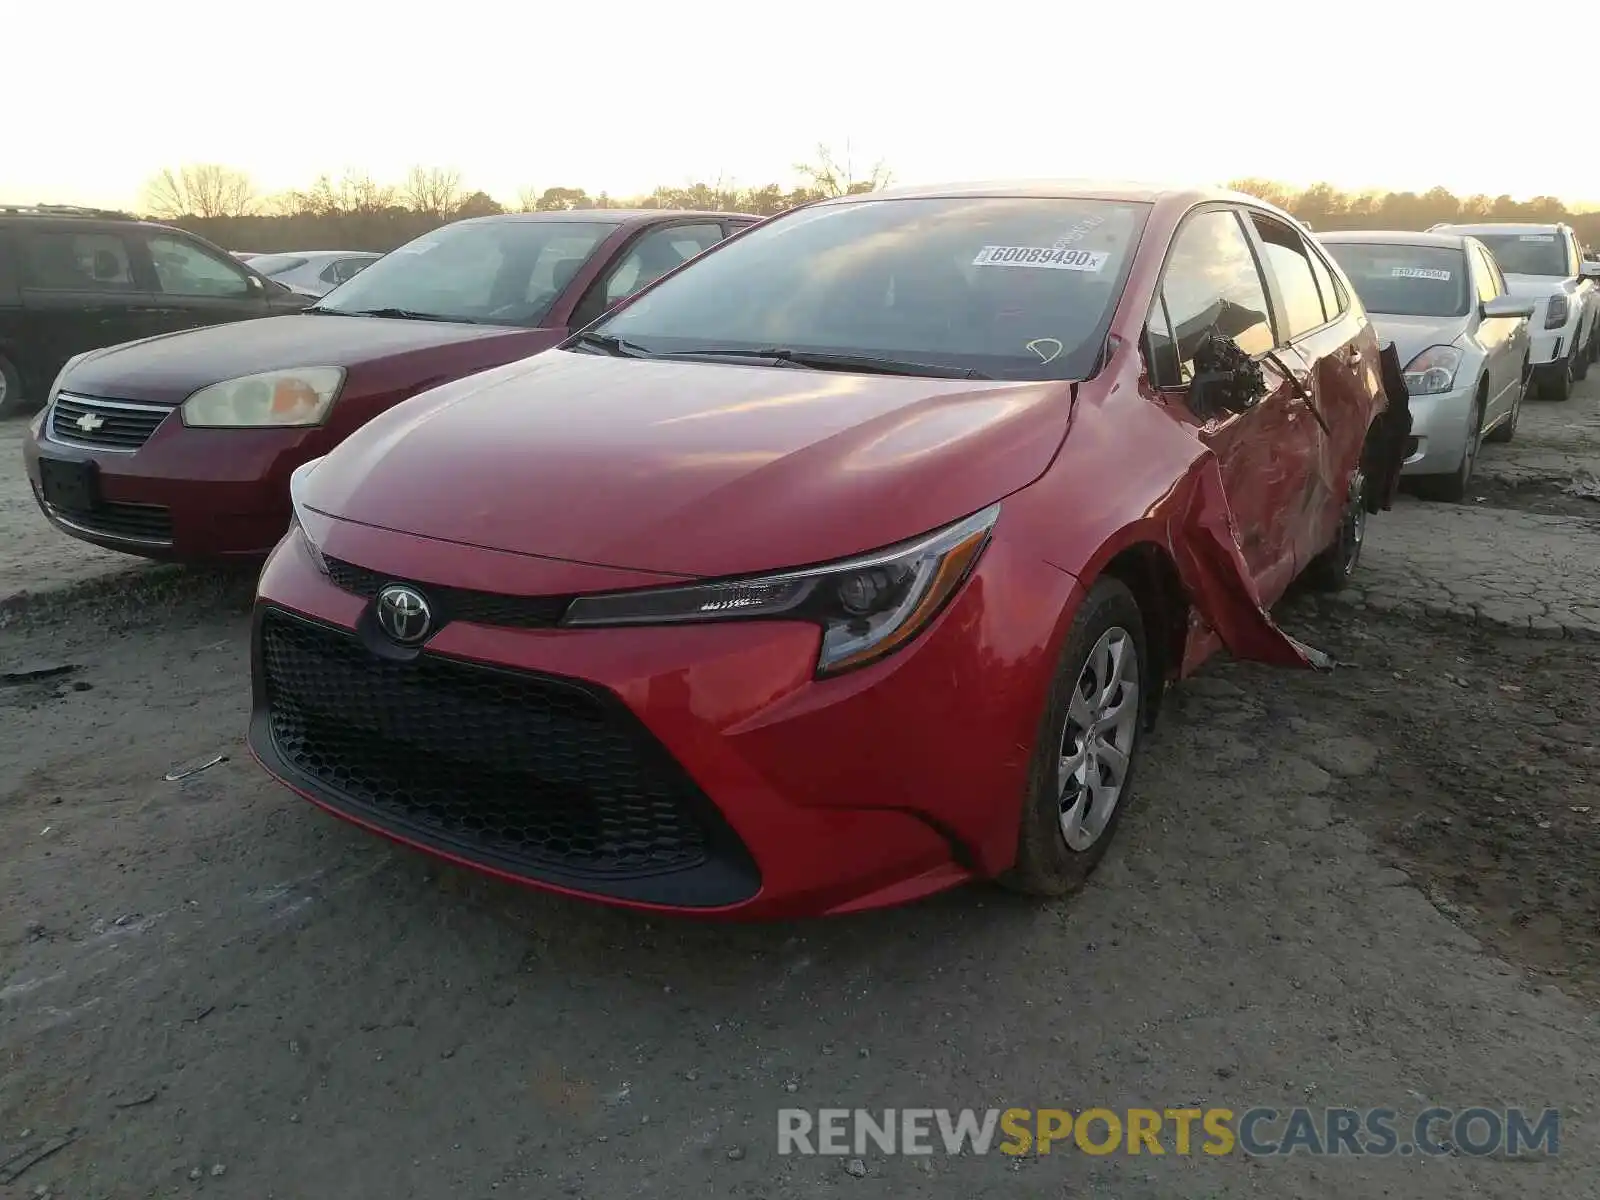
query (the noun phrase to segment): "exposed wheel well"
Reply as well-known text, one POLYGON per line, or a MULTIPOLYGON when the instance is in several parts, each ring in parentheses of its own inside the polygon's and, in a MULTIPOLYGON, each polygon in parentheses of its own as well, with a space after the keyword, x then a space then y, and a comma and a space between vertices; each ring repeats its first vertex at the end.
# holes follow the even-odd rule
POLYGON ((1152 724, 1158 714, 1166 683, 1177 675, 1182 663, 1187 641, 1190 605, 1173 560, 1165 548, 1155 543, 1143 542, 1124 548, 1109 561, 1101 574, 1116 578, 1129 588, 1138 604, 1144 621, 1149 662, 1145 683, 1149 695, 1148 720, 1152 724))

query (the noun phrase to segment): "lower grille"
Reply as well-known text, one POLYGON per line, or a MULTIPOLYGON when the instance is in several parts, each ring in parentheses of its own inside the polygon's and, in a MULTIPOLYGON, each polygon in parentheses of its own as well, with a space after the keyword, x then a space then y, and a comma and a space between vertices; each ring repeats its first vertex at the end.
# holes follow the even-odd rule
POLYGON ((112 502, 104 502, 92 510, 82 511, 47 505, 48 512, 61 521, 91 533, 149 543, 170 544, 173 537, 170 509, 162 506, 112 502))
POLYGON ((623 704, 609 692, 555 677, 500 670, 424 653, 406 662, 373 655, 357 636, 264 607, 258 618, 256 653, 258 711, 273 752, 319 799, 360 819, 487 867, 635 899, 702 907, 734 903, 753 894, 759 881, 747 852, 711 802, 623 704))
POLYGON ((52 440, 102 449, 133 451, 143 446, 163 420, 174 411, 172 407, 125 401, 113 401, 62 393, 56 399, 49 417, 49 433, 52 440))

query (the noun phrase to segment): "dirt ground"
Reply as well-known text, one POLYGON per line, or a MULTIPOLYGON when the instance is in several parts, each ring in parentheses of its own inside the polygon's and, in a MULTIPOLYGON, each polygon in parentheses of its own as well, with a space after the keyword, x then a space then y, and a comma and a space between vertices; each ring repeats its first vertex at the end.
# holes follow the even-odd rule
POLYGON ((1561 1159, 1529 1165, 1462 1160, 1344 1163, 1048 1158, 878 1159, 857 1179, 838 1160, 778 1158, 773 1133, 778 1106, 1286 1103, 1590 1105, 1600 1045, 1582 997, 1595 999, 1600 794, 1584 732, 1600 645, 1508 639, 1291 601, 1284 621, 1349 664, 1328 677, 1219 663, 1179 692, 1147 756, 1140 800, 1095 885, 1072 905, 1038 907, 976 886, 900 911, 787 927, 727 927, 643 919, 528 893, 439 867, 325 817, 266 779, 243 752, 248 577, 162 571, 12 614, 0 642, 0 1159, 70 1139, 0 1195, 313 1197, 474 1196, 1057 1196, 1087 1190, 1120 1196, 1593 1195, 1592 1133, 1570 1116, 1561 1159), (223 753, 226 761, 175 783, 164 775, 223 753))
POLYGON ((1138 795, 1099 874, 1071 904, 1038 906, 977 885, 900 910, 805 924, 733 927, 639 917, 543 896, 441 866, 328 818, 271 781, 246 756, 248 574, 155 568, 93 554, 43 528, 19 479, 0 477, 0 721, 0 1198, 225 1198, 565 1197, 922 1198, 1426 1198, 1600 1196, 1600 851, 1600 751, 1592 734, 1600 641, 1586 635, 1585 539, 1600 505, 1562 490, 1600 461, 1600 388, 1580 400, 1526 410, 1516 444, 1487 451, 1472 507, 1460 520, 1420 503, 1374 518, 1368 585, 1334 598, 1290 597, 1279 619, 1345 664, 1328 676, 1216 662, 1175 692, 1143 755, 1138 795), (948 1157, 795 1158, 776 1154, 780 1107, 1296 1106, 1560 1108, 1561 1154, 1535 1162, 1464 1158, 948 1157), (1529 580, 1525 595, 1569 616, 1519 634, 1474 617, 1426 617, 1437 586, 1467 598, 1487 572, 1529 580))

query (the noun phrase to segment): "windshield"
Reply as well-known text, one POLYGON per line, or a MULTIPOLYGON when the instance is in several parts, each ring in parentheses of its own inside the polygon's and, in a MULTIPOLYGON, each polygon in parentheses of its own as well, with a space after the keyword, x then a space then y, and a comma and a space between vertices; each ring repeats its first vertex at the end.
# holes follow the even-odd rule
POLYGON ((345 314, 376 310, 398 310, 461 321, 531 327, 538 325, 554 302, 603 239, 617 227, 609 223, 542 220, 486 220, 447 225, 409 243, 374 262, 328 293, 316 308, 345 314))
POLYGON ((1490 249, 1504 273, 1544 276, 1564 277, 1570 274, 1565 239, 1554 233, 1528 234, 1497 234, 1482 233, 1473 235, 1490 249))
POLYGON ((1465 315, 1469 310, 1468 276, 1465 255, 1460 249, 1394 244, 1324 242, 1324 247, 1347 274, 1364 306, 1372 313, 1407 316, 1451 317, 1465 315))
POLYGON ((246 260, 252 268, 269 277, 285 273, 303 265, 308 261, 304 256, 284 255, 261 255, 250 257, 246 260))
POLYGON ((995 378, 1083 378, 1094 366, 1147 215, 1148 205, 1083 199, 967 197, 868 201, 808 208, 775 220, 708 253, 595 327, 649 354, 772 349, 892 359, 980 373, 995 378))

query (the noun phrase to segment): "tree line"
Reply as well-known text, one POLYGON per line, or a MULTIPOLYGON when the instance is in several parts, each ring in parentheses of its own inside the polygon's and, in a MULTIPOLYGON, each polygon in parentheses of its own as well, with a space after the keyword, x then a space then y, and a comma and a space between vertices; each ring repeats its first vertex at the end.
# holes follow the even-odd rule
POLYGON ((220 164, 198 164, 163 170, 146 185, 145 207, 147 215, 191 230, 226 248, 264 252, 317 249, 390 250, 449 221, 508 212, 562 211, 621 208, 733 211, 770 215, 820 199, 877 190, 889 183, 890 173, 881 161, 859 171, 847 152, 841 157, 826 146, 818 146, 811 160, 794 165, 798 183, 742 187, 722 182, 658 187, 644 196, 618 197, 570 186, 524 187, 509 205, 466 185, 458 170, 418 165, 398 184, 379 183, 360 170, 319 177, 307 188, 274 195, 261 195, 245 172, 220 164))
MULTIPOLYGON (((740 187, 720 181, 658 187, 644 196, 616 197, 569 186, 525 187, 508 204, 466 185, 458 170, 417 165, 397 184, 380 183, 358 170, 317 178, 307 189, 263 196, 244 172, 215 163, 162 170, 150 183, 145 195, 148 214, 190 229, 228 248, 261 251, 316 249, 390 250, 448 221, 510 211, 561 211, 614 208, 685 209, 749 212, 768 216, 822 198, 873 191, 886 185, 891 174, 881 161, 859 173, 849 157, 819 145, 811 159, 794 167, 798 183, 740 187)), ((1440 186, 1424 192, 1346 192, 1322 182, 1300 190, 1267 178, 1236 179, 1225 185, 1283 207, 1317 231, 1363 228, 1424 229, 1440 221, 1568 221, 1587 244, 1600 243, 1600 212, 1572 212, 1553 195, 1518 200, 1507 194, 1458 196, 1440 186)))
POLYGON ((1440 222, 1479 223, 1493 221, 1548 223, 1567 222, 1588 245, 1600 242, 1600 212, 1573 212, 1557 197, 1542 195, 1521 202, 1506 194, 1491 197, 1482 193, 1461 197, 1440 186, 1422 193, 1371 191, 1351 194, 1321 182, 1301 190, 1261 177, 1231 180, 1226 187, 1256 196, 1288 211, 1317 231, 1368 229, 1424 230, 1440 222))

